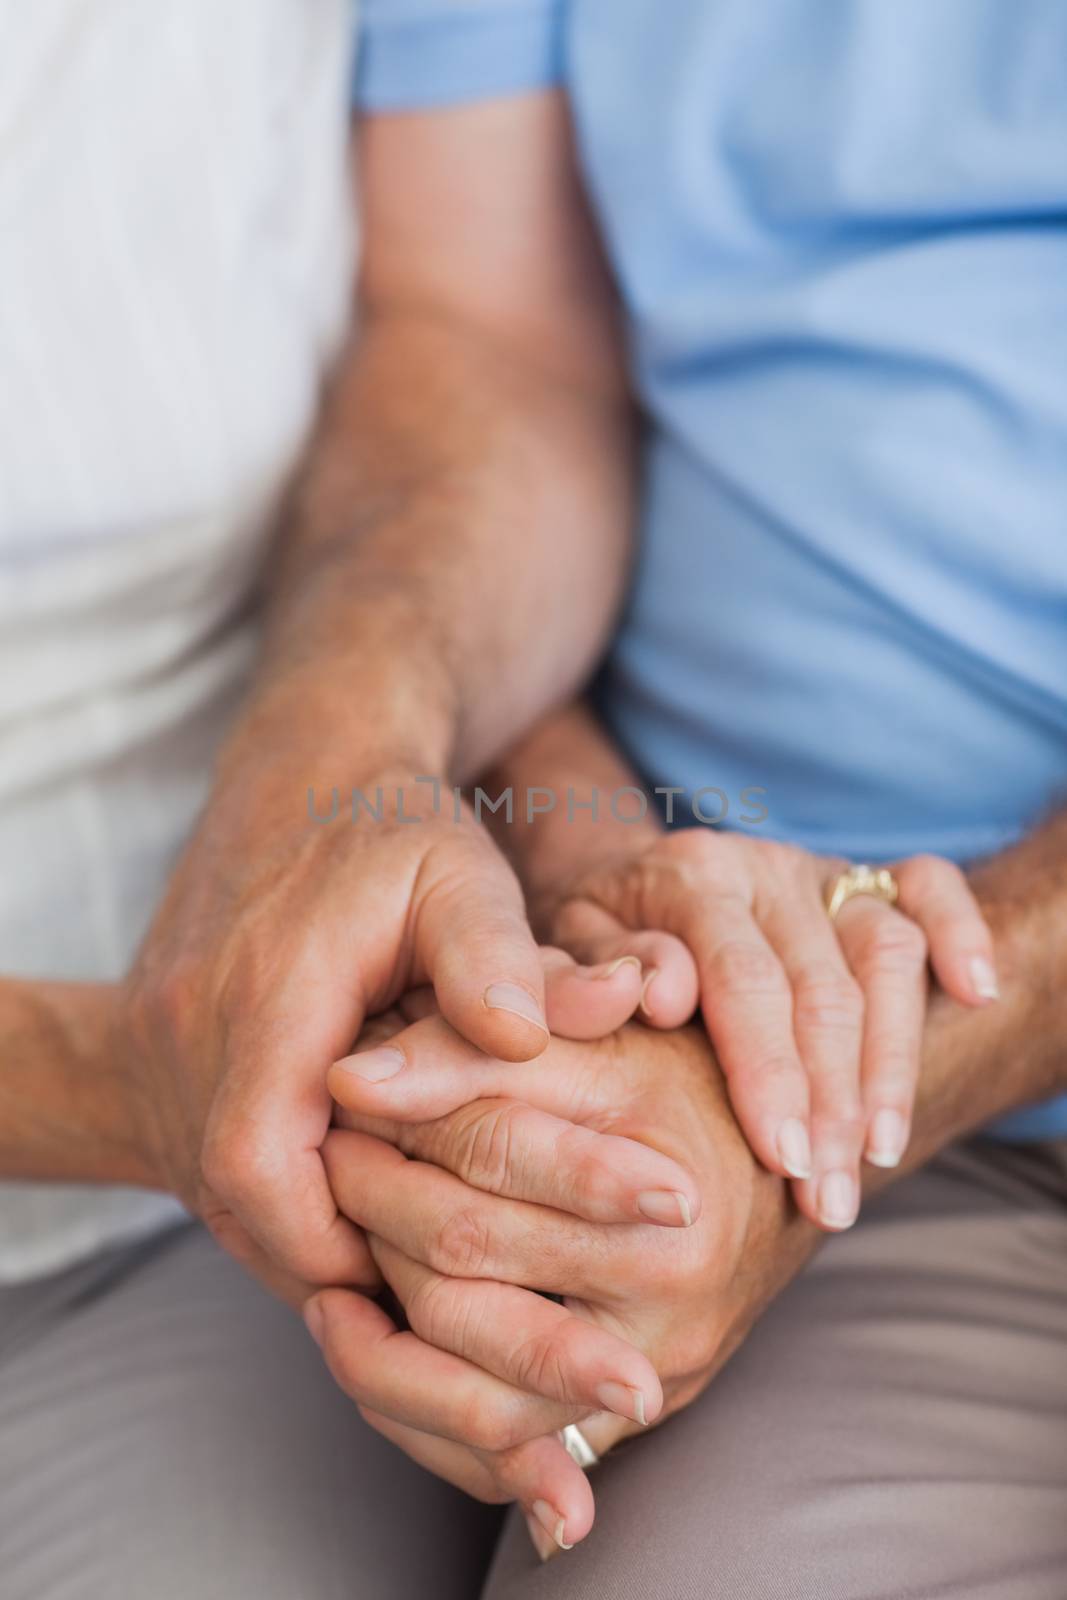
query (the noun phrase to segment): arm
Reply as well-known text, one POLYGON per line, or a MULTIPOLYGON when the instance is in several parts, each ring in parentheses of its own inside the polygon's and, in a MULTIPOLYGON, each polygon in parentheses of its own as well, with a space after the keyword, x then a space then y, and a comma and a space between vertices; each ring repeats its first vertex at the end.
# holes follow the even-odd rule
POLYGON ((413 768, 462 781, 494 758, 530 721, 582 680, 602 648, 626 580, 631 513, 632 423, 615 296, 581 192, 565 105, 559 93, 545 93, 449 111, 370 117, 360 127, 358 176, 365 236, 355 340, 340 365, 280 549, 272 581, 267 646, 249 712, 230 745, 229 766, 257 757, 265 726, 281 726, 290 745, 298 706, 305 775, 310 751, 327 751, 336 778, 405 757, 413 768), (358 685, 359 720, 351 716, 358 685))
POLYGON ((372 1014, 412 983, 435 982, 442 1007, 467 1038, 506 1057, 530 1057, 545 1045, 542 970, 513 873, 472 818, 436 814, 423 775, 459 780, 580 678, 597 654, 625 579, 630 496, 629 411, 611 292, 580 197, 567 118, 558 94, 537 94, 467 109, 369 119, 362 131, 360 172, 366 240, 359 295, 359 336, 342 359, 268 577, 266 644, 246 705, 221 755, 212 794, 116 1006, 111 1036, 122 1044, 123 1071, 113 1074, 115 1139, 101 1129, 59 1062, 79 1029, 56 1020, 79 1005, 48 986, 18 985, 10 1025, 26 1068, 4 1074, 11 1122, 0 1134, 11 1171, 127 1180, 134 1148, 140 1180, 176 1193, 248 1260, 279 1267, 302 1282, 359 1280, 367 1271, 366 1252, 332 1201, 319 1152, 332 1111, 324 1075, 372 1014), (380 783, 387 794, 385 821, 316 825, 307 818, 307 790, 373 793, 380 783))
POLYGON ((138 1147, 128 1108, 122 1056, 115 1048, 113 1033, 117 991, 110 985, 0 979, 0 1174, 6 1177, 74 1182, 108 1182, 151 1186, 152 1176, 138 1147))

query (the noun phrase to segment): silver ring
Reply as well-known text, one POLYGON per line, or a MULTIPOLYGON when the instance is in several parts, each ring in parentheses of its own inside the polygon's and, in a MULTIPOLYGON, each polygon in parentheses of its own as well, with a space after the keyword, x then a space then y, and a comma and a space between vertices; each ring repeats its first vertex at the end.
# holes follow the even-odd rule
POLYGON ((578 1426, 572 1424, 564 1427, 559 1434, 560 1439, 568 1453, 580 1468, 587 1470, 598 1464, 600 1459, 578 1426))

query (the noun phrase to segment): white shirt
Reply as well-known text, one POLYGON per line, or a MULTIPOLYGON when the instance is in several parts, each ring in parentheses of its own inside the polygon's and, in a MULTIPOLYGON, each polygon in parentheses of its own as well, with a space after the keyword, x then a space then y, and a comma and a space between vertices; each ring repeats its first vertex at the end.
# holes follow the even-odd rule
MULTIPOLYGON (((124 973, 206 791, 212 755, 245 680, 255 645, 251 594, 279 497, 309 432, 323 373, 345 327, 352 262, 347 149, 352 12, 348 0, 40 0, 6 9, 0 58, 0 973, 110 981, 124 973)), ((0 1280, 39 1274, 182 1215, 175 1200, 128 1189, 0 1184, 0 1280)))

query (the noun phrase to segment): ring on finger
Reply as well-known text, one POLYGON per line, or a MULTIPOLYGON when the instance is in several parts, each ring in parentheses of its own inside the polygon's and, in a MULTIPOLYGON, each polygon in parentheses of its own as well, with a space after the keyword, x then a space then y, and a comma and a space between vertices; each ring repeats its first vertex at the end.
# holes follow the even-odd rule
POLYGON ((575 1424, 568 1424, 560 1431, 559 1437, 567 1452, 580 1468, 587 1471, 599 1463, 600 1458, 580 1428, 575 1424))
POLYGON ((831 879, 826 888, 825 895, 826 910, 831 922, 835 921, 841 909, 849 899, 861 895, 877 898, 890 905, 895 905, 899 897, 899 886, 893 873, 887 868, 874 868, 866 864, 854 864, 831 879))

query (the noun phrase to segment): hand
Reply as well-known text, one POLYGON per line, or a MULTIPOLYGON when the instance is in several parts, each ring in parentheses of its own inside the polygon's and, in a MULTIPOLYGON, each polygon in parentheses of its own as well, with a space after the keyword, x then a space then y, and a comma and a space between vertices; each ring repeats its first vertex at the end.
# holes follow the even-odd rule
MULTIPOLYGON (((362 785, 371 800, 379 783, 384 791, 383 818, 315 824, 303 818, 303 791, 275 795, 260 766, 265 798, 258 805, 255 785, 231 782, 208 812, 174 879, 124 992, 120 1030, 128 1048, 128 1089, 138 1141, 156 1185, 173 1191, 204 1220, 227 1249, 284 1297, 301 1302, 312 1285, 327 1283, 375 1285, 381 1280, 357 1228, 337 1210, 320 1153, 332 1112, 326 1068, 351 1048, 366 1015, 383 1008, 412 983, 431 982, 444 1015, 471 1043, 509 1061, 532 1058, 547 1045, 543 963, 529 931, 518 883, 486 832, 464 811, 456 822, 449 802, 435 815, 431 788, 387 773, 362 785), (397 819, 397 785, 409 820, 397 819)), ((617 965, 606 986, 586 985, 588 1001, 580 1003, 557 964, 553 1023, 558 1029, 613 1026, 636 1005, 640 984, 633 964, 617 965)))
POLYGON ((428 1467, 484 1499, 522 1501, 536 1542, 574 1543, 588 1532, 594 1513, 589 1483, 550 1432, 578 1419, 598 1449, 689 1402, 738 1344, 764 1304, 806 1259, 818 1236, 792 1212, 784 1183, 757 1166, 727 1106, 724 1085, 701 1029, 657 1036, 635 1025, 595 1045, 554 1041, 534 1065, 503 1066, 472 1051, 437 1018, 428 1016, 389 1041, 404 1061, 387 1080, 360 1077, 358 1055, 329 1074, 348 1130, 331 1133, 324 1155, 340 1207, 367 1229, 384 1276, 403 1307, 409 1327, 401 1332, 381 1307, 343 1290, 328 1290, 313 1299, 307 1315, 335 1376, 371 1423, 428 1467), (682 1189, 692 1225, 675 1229, 607 1220, 594 1131, 639 1142, 696 1175, 699 1188, 682 1189), (592 1384, 584 1375, 583 1325, 628 1341, 649 1358, 659 1385, 633 1367, 601 1365, 592 1384), (530 1293, 530 1285, 564 1295, 562 1308, 530 1293))
POLYGON ((831 924, 823 900, 826 886, 848 863, 779 843, 693 829, 659 836, 591 868, 541 909, 544 934, 588 962, 635 953, 646 967, 642 1012, 651 1025, 672 1029, 687 1020, 698 1002, 729 1087, 731 1103, 752 1148, 769 1170, 795 1179, 795 1195, 803 1213, 826 1229, 849 1227, 859 1211, 859 1158, 887 1168, 898 1164, 907 1146, 918 1074, 927 981, 927 955, 944 990, 965 1005, 980 1006, 997 995, 991 935, 963 874, 952 863, 930 856, 914 857, 893 866, 901 891, 896 909, 872 897, 855 897, 831 924))

